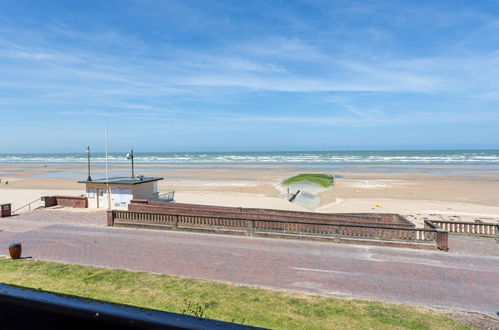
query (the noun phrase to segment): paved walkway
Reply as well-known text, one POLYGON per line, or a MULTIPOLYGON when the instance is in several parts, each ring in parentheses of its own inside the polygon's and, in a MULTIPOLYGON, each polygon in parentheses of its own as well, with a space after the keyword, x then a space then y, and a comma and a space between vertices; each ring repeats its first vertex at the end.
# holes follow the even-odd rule
POLYGON ((134 270, 216 280, 327 295, 348 296, 480 312, 499 317, 499 245, 492 240, 475 240, 467 238, 452 238, 451 252, 430 251, 396 248, 372 247, 316 242, 225 236, 220 235, 105 227, 105 216, 94 214, 90 225, 70 224, 78 217, 85 217, 85 213, 54 211, 36 211, 26 215, 0 219, 0 247, 7 247, 10 242, 18 241, 23 244, 23 255, 40 259, 134 270), (56 217, 61 223, 51 223, 56 217))

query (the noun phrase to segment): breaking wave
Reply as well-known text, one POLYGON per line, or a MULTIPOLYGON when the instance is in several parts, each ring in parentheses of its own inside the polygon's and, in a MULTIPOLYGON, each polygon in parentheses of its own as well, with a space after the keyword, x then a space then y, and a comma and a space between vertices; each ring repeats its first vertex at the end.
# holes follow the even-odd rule
MULTIPOLYGON (((265 164, 344 165, 366 164, 391 165, 494 165, 499 165, 499 151, 365 151, 345 152, 218 152, 211 152, 205 153, 199 152, 181 153, 163 152, 135 153, 135 161, 139 163, 164 164, 265 164)), ((83 153, 78 154, 74 153, 48 153, 46 154, 0 154, 0 163, 59 163, 63 164, 74 163, 87 163, 87 156, 83 153)), ((109 163, 126 163, 126 153, 110 153, 108 159, 109 163)), ((105 163, 105 155, 101 153, 95 153, 90 160, 94 163, 105 163)))

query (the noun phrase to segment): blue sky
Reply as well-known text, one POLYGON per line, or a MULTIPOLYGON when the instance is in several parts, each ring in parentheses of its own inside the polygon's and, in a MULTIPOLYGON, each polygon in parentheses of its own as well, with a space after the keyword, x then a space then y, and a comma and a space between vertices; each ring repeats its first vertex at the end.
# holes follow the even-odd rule
POLYGON ((104 128, 108 128, 111 150, 126 150, 132 143, 138 151, 346 150, 499 148, 499 2, 495 1, 193 1, 0 1, 0 152, 62 152, 81 151, 87 144, 102 151, 104 128))

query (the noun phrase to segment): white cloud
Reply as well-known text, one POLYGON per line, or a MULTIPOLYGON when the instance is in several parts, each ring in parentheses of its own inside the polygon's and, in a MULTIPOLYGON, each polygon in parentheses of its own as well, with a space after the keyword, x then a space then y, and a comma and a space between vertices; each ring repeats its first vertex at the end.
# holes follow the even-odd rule
MULTIPOLYGON (((137 120, 171 120, 183 114, 191 117, 185 120, 206 120, 208 111, 214 119, 210 122, 229 123, 304 123, 308 125, 345 126, 371 126, 392 125, 433 120, 442 122, 488 120, 498 120, 496 116, 485 110, 472 116, 464 113, 451 116, 447 113, 441 116, 427 113, 400 111, 403 115, 394 116, 392 111, 358 105, 351 97, 345 103, 336 96, 325 97, 324 107, 333 100, 348 115, 336 116, 303 117, 297 116, 279 116, 262 104, 264 115, 246 116, 242 114, 233 116, 211 110, 193 112, 202 106, 177 106, 179 101, 229 104, 253 92, 318 93, 344 92, 359 93, 367 92, 393 94, 401 93, 426 94, 441 93, 455 97, 496 100, 499 86, 499 55, 498 51, 465 53, 460 49, 451 49, 448 54, 417 56, 405 53, 390 52, 377 54, 375 49, 365 49, 365 54, 353 56, 343 47, 331 47, 329 41, 318 31, 319 39, 273 34, 222 43, 217 47, 208 47, 203 51, 186 46, 151 43, 138 37, 107 29, 102 32, 76 30, 69 23, 44 24, 46 30, 36 31, 19 28, 16 37, 3 34, 0 38, 0 87, 9 91, 8 97, 0 95, 0 104, 24 106, 53 106, 60 110, 64 106, 78 109, 89 115, 137 120), (69 43, 55 41, 54 36, 74 41, 69 43), (136 113, 117 113, 118 109, 128 109, 136 113)), ((308 30, 316 28, 310 22, 302 21, 291 14, 283 20, 295 21, 294 28, 308 30)), ((371 35, 377 35, 379 40, 389 40, 392 36, 372 27, 371 35)), ((79 111, 65 110, 60 114, 71 115, 79 111)), ((349 9, 370 12, 371 7, 349 9)))

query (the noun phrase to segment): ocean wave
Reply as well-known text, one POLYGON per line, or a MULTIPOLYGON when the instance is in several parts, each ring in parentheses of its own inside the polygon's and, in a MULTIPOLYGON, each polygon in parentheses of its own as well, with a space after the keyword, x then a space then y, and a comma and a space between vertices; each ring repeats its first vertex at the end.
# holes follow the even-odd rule
MULTIPOLYGON (((421 151, 403 151, 399 152, 284 152, 218 153, 136 153, 134 160, 138 163, 165 164, 306 164, 335 165, 364 164, 395 165, 399 164, 430 165, 464 165, 468 164, 479 165, 499 165, 499 151, 436 152, 432 151, 425 152, 421 151)), ((62 164, 79 163, 87 163, 87 158, 85 154, 0 154, 0 163, 14 164, 19 163, 58 163, 62 164)), ((111 153, 108 158, 108 163, 129 163, 122 153, 111 153)), ((91 163, 105 163, 106 159, 105 155, 97 153, 91 157, 91 163)))

